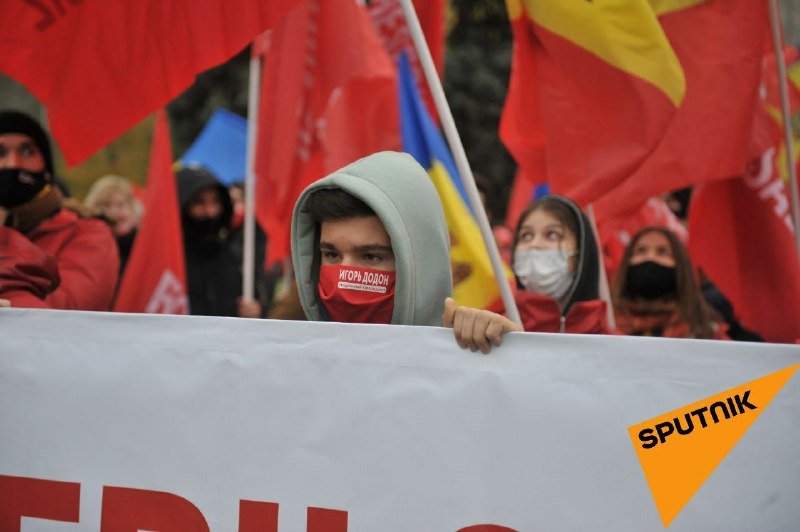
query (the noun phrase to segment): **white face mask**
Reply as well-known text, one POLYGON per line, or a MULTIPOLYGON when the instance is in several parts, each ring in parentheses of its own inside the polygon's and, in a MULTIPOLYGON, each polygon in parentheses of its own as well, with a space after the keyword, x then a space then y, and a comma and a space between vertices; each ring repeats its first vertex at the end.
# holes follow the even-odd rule
POLYGON ((573 251, 569 253, 556 249, 529 249, 515 253, 514 266, 514 271, 526 291, 546 295, 558 300, 562 298, 568 291, 575 276, 569 272, 568 256, 577 253, 573 251))

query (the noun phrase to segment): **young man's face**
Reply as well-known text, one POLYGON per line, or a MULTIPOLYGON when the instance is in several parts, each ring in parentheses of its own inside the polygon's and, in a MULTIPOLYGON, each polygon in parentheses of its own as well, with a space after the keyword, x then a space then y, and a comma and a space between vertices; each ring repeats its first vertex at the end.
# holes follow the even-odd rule
POLYGON ((344 219, 325 221, 321 222, 320 248, 322 265, 334 265, 351 266, 395 272, 395 258, 392 250, 390 238, 380 220, 377 216, 359 216, 344 219))

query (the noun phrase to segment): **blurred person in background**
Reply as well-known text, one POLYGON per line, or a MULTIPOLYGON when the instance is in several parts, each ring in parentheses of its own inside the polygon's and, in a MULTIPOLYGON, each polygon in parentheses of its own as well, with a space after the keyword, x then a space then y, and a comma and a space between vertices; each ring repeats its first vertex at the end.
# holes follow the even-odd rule
POLYGON ((142 206, 134 196, 130 182, 126 178, 114 175, 107 175, 97 180, 88 191, 84 204, 92 212, 102 217, 109 222, 117 244, 120 257, 120 277, 124 271, 130 254, 141 216, 142 206))
POLYGON ((242 294, 243 239, 241 231, 235 232, 232 227, 233 205, 227 190, 208 169, 198 165, 181 167, 176 173, 183 236, 190 309, 193 315, 224 316, 255 318, 263 317, 268 304, 260 299, 264 295, 264 245, 257 245, 255 256, 255 281, 256 298, 244 301, 242 294))
POLYGON ((633 237, 624 254, 613 285, 612 292, 618 329, 627 335, 679 338, 714 339, 727 339, 726 328, 702 296, 697 278, 687 250, 678 238, 668 229, 657 227, 649 227, 641 230, 633 237))

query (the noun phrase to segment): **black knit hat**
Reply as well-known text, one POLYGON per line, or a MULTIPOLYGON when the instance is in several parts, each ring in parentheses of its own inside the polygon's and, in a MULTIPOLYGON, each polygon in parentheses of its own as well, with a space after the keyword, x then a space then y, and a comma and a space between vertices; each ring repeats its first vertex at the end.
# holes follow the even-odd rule
POLYGON ((51 148, 48 135, 35 120, 28 115, 24 113, 16 111, 7 110, 5 111, 0 111, 0 134, 15 133, 26 135, 32 139, 39 149, 43 156, 45 164, 45 170, 49 172, 52 177, 54 175, 54 171, 51 148))

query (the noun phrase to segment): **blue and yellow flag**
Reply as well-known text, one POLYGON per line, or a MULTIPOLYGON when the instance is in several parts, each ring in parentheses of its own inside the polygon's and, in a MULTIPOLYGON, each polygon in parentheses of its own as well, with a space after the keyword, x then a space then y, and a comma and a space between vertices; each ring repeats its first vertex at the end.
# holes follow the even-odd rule
POLYGON ((477 308, 484 308, 494 302, 500 295, 495 281, 492 266, 481 233, 470 208, 466 193, 449 150, 420 97, 407 57, 402 54, 399 63, 399 84, 401 125, 404 151, 412 155, 429 173, 442 202, 451 241, 451 264, 453 269, 454 297, 459 304, 477 308))

